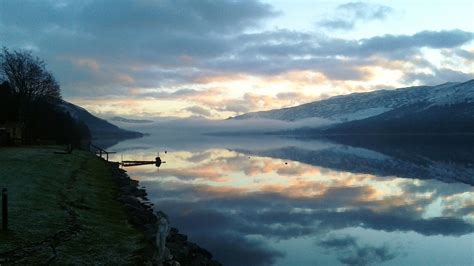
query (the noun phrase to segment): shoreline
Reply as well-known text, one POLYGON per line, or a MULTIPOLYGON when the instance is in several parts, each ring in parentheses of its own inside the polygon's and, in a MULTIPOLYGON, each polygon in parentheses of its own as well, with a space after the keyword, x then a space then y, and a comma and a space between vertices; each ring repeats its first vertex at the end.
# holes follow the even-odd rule
POLYGON ((21 146, 0 148, 0 159, 7 167, 0 168, 1 187, 8 189, 8 226, 8 230, 0 230, 0 264, 43 265, 55 264, 60 265, 74 264, 79 265, 109 264, 114 265, 147 265, 144 254, 147 246, 143 232, 131 226, 125 208, 117 199, 117 195, 121 194, 119 188, 114 181, 110 169, 104 160, 85 150, 75 150, 70 153, 63 153, 63 146, 21 146))
MULTIPOLYGON (((148 201, 146 189, 139 188, 139 182, 130 178, 126 171, 120 168, 118 163, 114 162, 108 162, 104 160, 108 167, 114 182, 118 185, 119 193, 117 199, 122 205, 126 211, 131 225, 144 234, 147 246, 145 248, 143 253, 144 259, 154 264, 157 251, 155 242, 158 229, 158 219, 153 204, 148 201)), ((166 247, 169 251, 170 255, 170 259, 164 261, 162 265, 201 265, 218 266, 223 265, 212 259, 213 255, 208 251, 197 244, 189 241, 187 236, 180 233, 178 228, 170 227, 168 235, 166 238, 166 247)))

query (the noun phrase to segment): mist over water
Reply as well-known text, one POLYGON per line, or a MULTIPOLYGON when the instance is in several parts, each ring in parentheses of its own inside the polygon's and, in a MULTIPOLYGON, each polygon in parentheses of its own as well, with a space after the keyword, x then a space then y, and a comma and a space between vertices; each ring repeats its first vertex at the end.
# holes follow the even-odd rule
POLYGON ((130 176, 145 186, 156 210, 162 210, 170 216, 172 225, 208 250, 225 265, 471 265, 473 261, 472 245, 474 241, 474 192, 473 188, 474 156, 469 145, 430 145, 435 140, 405 144, 379 140, 375 145, 372 141, 316 140, 257 136, 221 137, 202 135, 200 130, 180 126, 157 129, 156 124, 148 126, 152 135, 139 139, 124 141, 108 149, 119 152, 113 160, 151 160, 159 152, 165 162, 158 171, 155 166, 126 167, 130 176))
POLYGON ((158 136, 169 136, 171 134, 180 136, 187 135, 197 136, 198 134, 227 133, 233 133, 238 132, 243 134, 248 133, 259 133, 293 129, 305 127, 323 127, 334 123, 334 121, 315 117, 314 118, 300 119, 296 121, 288 121, 259 118, 251 118, 243 120, 236 119, 220 120, 214 120, 196 117, 196 118, 179 119, 177 118, 162 118, 151 123, 142 124, 122 123, 116 123, 121 127, 146 132, 158 136))

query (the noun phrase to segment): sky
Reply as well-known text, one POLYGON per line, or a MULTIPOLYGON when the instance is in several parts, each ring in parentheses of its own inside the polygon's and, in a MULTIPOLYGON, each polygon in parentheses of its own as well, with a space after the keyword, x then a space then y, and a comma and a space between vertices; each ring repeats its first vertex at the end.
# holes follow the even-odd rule
POLYGON ((474 0, 429 1, 397 0, 352 2, 348 1, 286 0, 224 0, 220 1, 200 0, 0 0, 0 45, 12 49, 28 50, 43 59, 60 84, 64 99, 81 106, 102 117, 121 116, 134 118, 147 117, 203 117, 213 119, 221 119, 249 112, 293 106, 337 95, 419 85, 435 85, 447 82, 464 82, 474 77, 474 0))

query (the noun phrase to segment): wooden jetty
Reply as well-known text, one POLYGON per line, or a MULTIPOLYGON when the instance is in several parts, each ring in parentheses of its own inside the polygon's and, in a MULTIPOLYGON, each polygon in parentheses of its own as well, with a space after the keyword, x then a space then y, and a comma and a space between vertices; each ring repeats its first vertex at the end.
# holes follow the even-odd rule
POLYGON ((156 157, 155 160, 156 161, 133 161, 129 160, 123 161, 121 163, 122 166, 127 167, 133 166, 148 165, 154 164, 156 167, 160 167, 162 163, 167 163, 164 161, 162 161, 160 157, 156 157))
POLYGON ((91 146, 93 148, 96 150, 95 153, 97 155, 102 158, 103 158, 103 155, 107 156, 105 158, 108 162, 109 160, 109 154, 114 154, 117 152, 113 152, 107 151, 91 143, 89 143, 89 150, 91 146))
MULTIPOLYGON (((119 164, 124 167, 138 166, 143 165, 149 165, 153 164, 157 167, 158 167, 162 166, 160 165, 167 162, 160 160, 162 159, 158 156, 157 156, 154 161, 142 161, 128 160, 120 162, 119 164)), ((108 162, 109 160, 109 154, 114 154, 117 152, 113 152, 107 151, 91 143, 89 143, 89 150, 91 147, 95 150, 95 154, 102 158, 105 154, 105 158, 108 162)))

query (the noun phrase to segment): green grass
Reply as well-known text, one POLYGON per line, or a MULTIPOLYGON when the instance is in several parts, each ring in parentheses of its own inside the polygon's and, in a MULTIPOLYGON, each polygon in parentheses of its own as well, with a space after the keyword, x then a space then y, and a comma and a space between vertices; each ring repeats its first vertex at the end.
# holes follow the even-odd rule
POLYGON ((43 148, 0 148, 0 188, 7 187, 9 192, 9 229, 7 233, 0 231, 0 253, 27 247, 41 247, 24 258, 17 260, 16 263, 27 264, 45 264, 54 252, 49 246, 42 247, 40 243, 56 234, 66 234, 71 231, 69 240, 53 242, 56 247, 57 257, 53 260, 53 264, 136 264, 140 262, 145 242, 143 234, 135 229, 128 223, 126 214, 119 202, 115 200, 118 194, 118 188, 113 182, 108 167, 102 160, 87 152, 75 150, 71 155, 62 155, 54 154, 55 147, 43 148), (67 210, 77 213, 77 222, 73 223, 67 210), (81 227, 76 233, 71 227, 76 223, 81 227))

